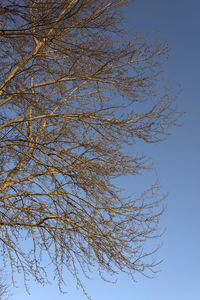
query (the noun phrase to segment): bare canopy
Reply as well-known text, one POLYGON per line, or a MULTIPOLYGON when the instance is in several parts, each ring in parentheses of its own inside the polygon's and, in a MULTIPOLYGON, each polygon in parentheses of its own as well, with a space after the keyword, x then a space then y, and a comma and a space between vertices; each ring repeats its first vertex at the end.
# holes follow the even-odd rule
POLYGON ((158 209, 159 200, 156 195, 157 186, 152 186, 139 197, 125 198, 114 180, 123 175, 136 175, 149 166, 144 154, 128 154, 126 145, 131 145, 141 140, 145 143, 157 142, 162 139, 170 125, 174 123, 177 116, 174 100, 167 89, 159 93, 157 81, 162 62, 166 59, 168 43, 150 42, 148 37, 140 37, 137 33, 130 41, 123 27, 120 9, 132 1, 120 0, 2 0, 0 8, 0 167, 0 254, 10 266, 13 272, 24 272, 25 280, 31 275, 40 283, 46 282, 48 275, 44 269, 49 261, 61 286, 63 282, 63 267, 70 271, 82 287, 79 271, 86 273, 97 266, 102 277, 103 272, 114 274, 121 270, 133 276, 138 272, 149 275, 155 263, 147 259, 148 251, 144 251, 146 239, 156 235, 160 213, 158 209), (45 253, 45 263, 41 258, 45 253))

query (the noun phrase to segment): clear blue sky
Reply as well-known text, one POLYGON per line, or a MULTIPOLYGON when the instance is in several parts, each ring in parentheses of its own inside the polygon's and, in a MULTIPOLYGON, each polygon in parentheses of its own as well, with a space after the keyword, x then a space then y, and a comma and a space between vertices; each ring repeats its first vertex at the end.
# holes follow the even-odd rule
MULTIPOLYGON (((138 0, 127 11, 128 24, 133 33, 136 29, 143 33, 147 31, 151 33, 158 29, 161 37, 167 37, 171 49, 169 59, 165 67, 165 76, 175 84, 180 83, 184 89, 179 100, 179 107, 187 113, 182 117, 183 126, 172 129, 173 135, 165 142, 144 148, 146 152, 153 158, 161 183, 163 193, 169 192, 167 203, 167 212, 162 219, 163 227, 167 228, 166 233, 162 239, 163 245, 157 256, 165 260, 160 267, 161 271, 155 279, 148 279, 138 276, 136 284, 120 273, 117 285, 110 285, 95 278, 88 283, 88 291, 94 300, 111 299, 124 300, 200 300, 200 188, 200 133, 200 55, 200 0, 194 0, 138 0)), ((57 299, 74 300, 86 299, 81 291, 76 291, 70 276, 69 279, 68 294, 60 295, 56 285, 42 287, 30 282, 32 295, 28 296, 23 289, 23 284, 17 289, 12 290, 14 300, 23 300, 44 299, 53 300, 57 299)), ((126 189, 131 192, 131 181, 126 180, 126 189)))

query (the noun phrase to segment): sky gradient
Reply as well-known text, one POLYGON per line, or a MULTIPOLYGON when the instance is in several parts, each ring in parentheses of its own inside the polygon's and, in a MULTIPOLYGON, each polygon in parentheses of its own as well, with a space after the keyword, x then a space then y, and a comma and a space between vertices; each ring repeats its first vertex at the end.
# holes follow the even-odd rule
MULTIPOLYGON (((200 194, 199 190, 200 180, 199 172, 200 168, 200 120, 199 116, 200 110, 199 88, 200 84, 200 60, 199 56, 200 50, 200 2, 196 0, 171 0, 167 1, 159 0, 137 0, 126 12, 128 26, 133 34, 136 30, 142 33, 149 32, 150 36, 158 29, 160 37, 166 37, 169 42, 170 52, 169 60, 165 65, 164 77, 172 82, 172 86, 181 85, 183 90, 179 98, 179 110, 186 112, 181 120, 182 126, 173 128, 167 141, 155 145, 145 146, 144 152, 152 157, 161 185, 161 190, 163 194, 170 192, 166 201, 167 210, 161 221, 161 226, 166 228, 166 234, 161 238, 162 246, 157 256, 164 260, 160 267, 161 271, 155 279, 148 279, 137 275, 137 282, 133 283, 130 278, 120 273, 118 283, 113 285, 104 282, 94 277, 87 285, 89 294, 96 300, 108 299, 125 300, 199 300, 200 296, 200 276, 199 272, 200 262, 200 219, 199 215, 200 207, 200 194)), ((57 299, 74 300, 86 299, 81 290, 77 292, 70 276, 69 279, 68 294, 60 295, 56 285, 42 287, 31 282, 31 296, 26 294, 22 283, 18 289, 12 289, 12 300, 23 300, 44 299, 53 300, 57 299)), ((128 191, 131 192, 132 182, 128 179, 123 183, 128 191)))

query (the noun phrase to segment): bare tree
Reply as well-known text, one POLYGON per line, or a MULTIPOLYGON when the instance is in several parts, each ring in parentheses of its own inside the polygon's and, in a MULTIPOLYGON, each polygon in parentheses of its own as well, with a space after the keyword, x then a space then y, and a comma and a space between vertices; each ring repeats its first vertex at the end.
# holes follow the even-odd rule
POLYGON ((128 154, 127 147, 142 139, 144 143, 159 142, 164 136, 169 126, 174 123, 177 116, 174 100, 167 89, 160 95, 157 82, 161 66, 167 55, 167 42, 150 42, 148 37, 140 37, 137 33, 131 41, 123 28, 121 8, 130 2, 125 0, 6 0, 1 2, 0 13, 1 28, 0 33, 0 182, 0 253, 9 263, 14 275, 15 271, 24 272, 25 281, 31 275, 40 283, 46 282, 48 275, 45 268, 47 257, 53 267, 60 287, 64 281, 63 272, 64 266, 71 272, 82 287, 79 274, 80 269, 87 275, 94 266, 98 266, 100 277, 105 272, 112 274, 122 271, 134 276, 137 272, 147 275, 154 271, 154 262, 146 260, 151 251, 146 251, 145 244, 148 239, 157 235, 159 215, 163 212, 158 209, 159 199, 156 194, 157 186, 152 186, 139 197, 124 198, 115 180, 123 175, 136 175, 150 166, 143 154, 128 154), (45 264, 40 258, 45 254, 45 264))

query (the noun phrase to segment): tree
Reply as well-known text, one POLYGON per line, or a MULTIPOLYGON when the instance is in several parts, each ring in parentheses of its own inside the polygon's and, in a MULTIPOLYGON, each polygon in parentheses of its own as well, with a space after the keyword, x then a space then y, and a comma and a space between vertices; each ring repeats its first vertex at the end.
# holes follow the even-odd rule
POLYGON ((154 236, 158 235, 158 221, 163 209, 158 209, 160 199, 156 196, 157 186, 152 186, 139 197, 125 198, 115 180, 124 175, 136 175, 151 166, 143 154, 128 155, 127 145, 132 145, 140 140, 146 143, 159 142, 167 132, 168 127, 174 123, 177 117, 175 101, 167 88, 162 94, 158 92, 158 81, 162 63, 167 57, 167 42, 149 42, 149 37, 140 37, 137 33, 131 41, 123 28, 121 8, 130 2, 125 0, 17 0, 6 0, 1 3, 0 12, 1 27, 0 34, 0 156, 1 165, 0 186, 0 227, 1 255, 9 261, 13 274, 17 271, 24 273, 25 282, 30 275, 41 283, 45 283, 48 277, 45 267, 47 257, 53 267, 60 287, 64 281, 62 272, 64 266, 71 272, 82 287, 79 274, 80 269, 86 274, 94 266, 98 266, 100 277, 105 272, 114 274, 121 270, 133 276, 138 272, 149 275, 156 263, 147 260, 147 256, 152 253, 145 248, 146 241, 154 236), (45 254, 45 264, 40 258, 45 254))

